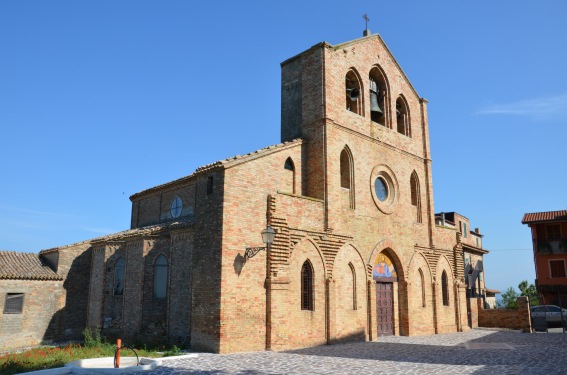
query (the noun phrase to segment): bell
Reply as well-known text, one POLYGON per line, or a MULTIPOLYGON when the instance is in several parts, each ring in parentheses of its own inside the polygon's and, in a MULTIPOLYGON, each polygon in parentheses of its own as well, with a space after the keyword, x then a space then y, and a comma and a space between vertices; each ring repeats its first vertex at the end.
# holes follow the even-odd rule
POLYGON ((349 88, 351 89, 346 89, 347 96, 349 97, 351 101, 356 101, 358 98, 360 94, 360 90, 357 88, 349 88))
POLYGON ((374 91, 370 90, 370 109, 373 114, 379 117, 383 117, 383 112, 378 103, 378 94, 374 91))

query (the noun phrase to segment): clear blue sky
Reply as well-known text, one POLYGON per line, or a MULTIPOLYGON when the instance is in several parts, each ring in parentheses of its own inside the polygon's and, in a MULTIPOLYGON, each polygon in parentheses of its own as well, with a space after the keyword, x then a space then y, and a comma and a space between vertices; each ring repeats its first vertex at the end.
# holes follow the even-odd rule
POLYGON ((551 1, 350 1, 44 1, 4 0, 0 2, 0 250, 36 251, 128 229, 131 206, 128 197, 135 192, 190 174, 196 167, 230 156, 246 153, 280 141, 280 62, 322 41, 336 44, 360 37, 365 24, 361 16, 366 12, 371 20, 368 28, 381 34, 419 94, 429 100, 435 211, 457 211, 470 218, 472 228, 479 227, 485 236, 487 286, 503 290, 524 280, 534 281, 530 231, 520 223, 524 212, 566 209, 567 153, 567 1, 551 1))

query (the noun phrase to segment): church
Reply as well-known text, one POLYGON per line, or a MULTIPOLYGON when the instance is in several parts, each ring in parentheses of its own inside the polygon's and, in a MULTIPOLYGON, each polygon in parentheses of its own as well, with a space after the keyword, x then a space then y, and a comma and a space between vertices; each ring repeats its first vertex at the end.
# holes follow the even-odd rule
MULTIPOLYGON (((376 340, 385 335, 422 335, 469 330, 462 236, 467 237, 467 227, 448 226, 434 215, 427 100, 420 97, 380 36, 366 30, 362 38, 336 45, 322 42, 281 63, 281 143, 200 167, 190 175, 131 195, 132 209, 130 230, 59 248, 41 251, 46 262, 55 265, 68 254, 88 254, 88 261, 82 262, 86 272, 75 273, 78 283, 84 285, 84 326, 99 327, 105 335, 135 342, 170 342, 219 353, 267 350, 284 350, 352 340, 376 340)), ((59 331, 65 332, 65 320, 58 323, 59 331)))

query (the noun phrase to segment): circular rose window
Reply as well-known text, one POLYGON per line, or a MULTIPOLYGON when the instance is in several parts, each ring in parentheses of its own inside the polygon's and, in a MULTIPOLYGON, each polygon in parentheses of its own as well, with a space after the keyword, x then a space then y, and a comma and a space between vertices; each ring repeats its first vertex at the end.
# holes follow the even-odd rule
POLYGON ((379 201, 383 202, 387 200, 388 196, 388 188, 386 182, 381 177, 377 177, 375 180, 374 186, 375 190, 376 197, 377 197, 379 201))
POLYGON ((398 188, 398 183, 392 170, 385 165, 379 165, 374 167, 372 172, 370 181, 371 185, 371 193, 375 203, 379 210, 386 214, 391 214, 394 210, 397 204, 398 188))

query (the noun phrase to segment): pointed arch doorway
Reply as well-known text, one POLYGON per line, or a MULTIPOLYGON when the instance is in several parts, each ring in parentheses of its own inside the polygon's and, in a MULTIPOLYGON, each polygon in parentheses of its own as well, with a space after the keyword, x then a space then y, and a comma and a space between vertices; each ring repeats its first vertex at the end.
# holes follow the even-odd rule
POLYGON ((396 270, 392 261, 386 253, 380 253, 377 257, 373 270, 373 278, 376 283, 376 295, 377 317, 377 330, 378 336, 383 336, 394 335, 395 330, 394 307, 394 283, 398 281, 396 270))

